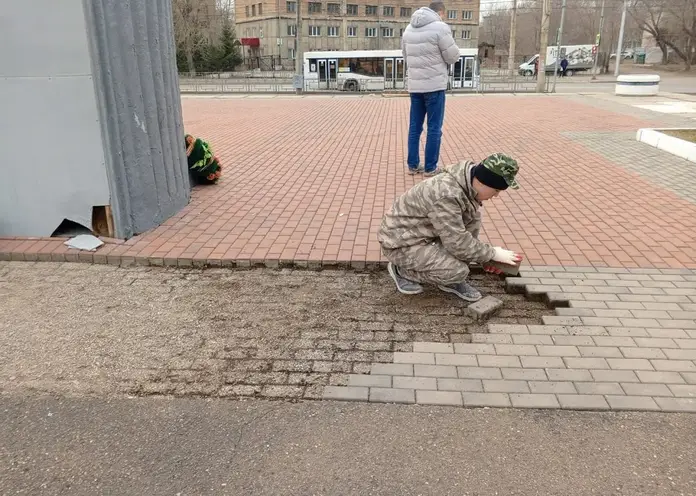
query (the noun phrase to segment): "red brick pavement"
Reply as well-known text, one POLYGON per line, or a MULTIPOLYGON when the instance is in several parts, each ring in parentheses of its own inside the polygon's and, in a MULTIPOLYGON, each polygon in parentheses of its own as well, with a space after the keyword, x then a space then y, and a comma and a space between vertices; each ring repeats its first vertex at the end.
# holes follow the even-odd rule
MULTIPOLYGON (((179 264, 246 265, 258 263, 326 264, 349 263, 359 267, 381 261, 376 232, 382 216, 395 197, 421 178, 408 176, 404 170, 409 101, 404 98, 289 97, 230 99, 183 99, 186 131, 208 139, 224 164, 224 175, 220 185, 196 188, 190 205, 162 226, 122 244, 107 244, 95 254, 71 252, 56 239, 0 239, 0 254, 15 259, 40 259, 179 264)), ((487 96, 450 98, 447 103, 441 161, 447 164, 463 158, 479 159, 495 151, 509 152, 520 161, 522 190, 505 194, 485 207, 483 237, 492 243, 523 251, 529 264, 631 267, 696 267, 692 251, 696 243, 696 206, 561 135, 565 131, 634 130, 649 123, 556 97, 487 96)))

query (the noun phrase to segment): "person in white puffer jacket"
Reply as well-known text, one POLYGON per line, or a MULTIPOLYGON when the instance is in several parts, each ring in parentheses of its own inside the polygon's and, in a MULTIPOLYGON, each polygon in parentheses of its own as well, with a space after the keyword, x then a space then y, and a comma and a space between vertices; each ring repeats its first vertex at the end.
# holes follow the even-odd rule
POLYGON ((459 49, 452 36, 451 28, 441 20, 445 13, 445 4, 441 1, 434 1, 427 7, 420 8, 412 15, 410 23, 403 33, 401 44, 407 72, 407 86, 411 101, 407 164, 410 175, 422 172, 428 177, 439 173, 438 163, 444 116, 445 94, 448 84, 448 66, 459 61, 459 49), (426 115, 428 120, 425 153, 425 165, 421 168, 420 161, 419 144, 426 115))

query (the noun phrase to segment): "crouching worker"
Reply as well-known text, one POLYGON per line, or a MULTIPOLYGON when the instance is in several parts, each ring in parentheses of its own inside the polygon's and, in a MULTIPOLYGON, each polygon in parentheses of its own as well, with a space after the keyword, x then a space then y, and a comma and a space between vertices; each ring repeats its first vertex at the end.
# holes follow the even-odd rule
POLYGON ((513 265, 523 259, 520 255, 511 251, 484 243, 478 239, 481 223, 480 207, 484 201, 492 199, 507 188, 518 189, 519 185, 515 178, 518 171, 518 163, 505 154, 493 154, 477 164, 468 160, 449 167, 441 174, 416 185, 396 199, 391 209, 382 220, 378 236, 382 251, 389 262, 388 271, 400 292, 406 294, 420 294, 423 290, 421 284, 433 284, 443 291, 451 293, 466 301, 475 302, 482 298, 481 293, 466 282, 470 263, 475 262, 494 272, 493 268, 487 268, 485 263, 493 261, 513 265))

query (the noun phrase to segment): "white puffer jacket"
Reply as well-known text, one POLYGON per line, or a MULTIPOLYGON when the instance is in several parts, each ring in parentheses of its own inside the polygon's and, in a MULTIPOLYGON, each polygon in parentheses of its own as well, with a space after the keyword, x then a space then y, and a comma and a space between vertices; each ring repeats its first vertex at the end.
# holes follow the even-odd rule
POLYGON ((451 29, 440 17, 436 12, 424 6, 413 13, 409 26, 405 29, 402 37, 401 46, 407 70, 407 86, 409 93, 425 93, 443 90, 447 90, 448 76, 448 64, 454 64, 459 58, 459 50, 452 36, 451 29))

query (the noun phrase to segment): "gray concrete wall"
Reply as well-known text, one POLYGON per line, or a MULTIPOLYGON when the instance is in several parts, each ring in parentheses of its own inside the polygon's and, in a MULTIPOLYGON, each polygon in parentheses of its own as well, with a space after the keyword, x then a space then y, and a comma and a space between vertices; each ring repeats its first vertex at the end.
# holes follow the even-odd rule
POLYGON ((113 212, 117 236, 127 238, 156 226, 185 206, 189 202, 190 188, 185 152, 181 105, 179 95, 170 0, 84 0, 98 102, 101 110, 101 122, 106 154, 106 167, 111 187, 113 212))
POLYGON ((59 5, 53 0, 4 0, 0 17, 0 46, 4 47, 0 71, 0 146, 3 151, 0 163, 0 236, 49 236, 66 218, 91 228, 92 206, 112 205, 116 236, 126 238, 157 226, 189 202, 190 188, 183 139, 184 134, 175 59, 170 0, 67 0, 59 5))
POLYGON ((96 101, 82 3, 78 0, 63 1, 58 9, 54 0, 3 0, 0 16, 0 46, 4 47, 0 66, 0 147, 2 154, 0 161, 0 236, 46 236, 51 234, 65 218, 87 226, 91 226, 92 206, 109 204, 109 191, 96 101))

